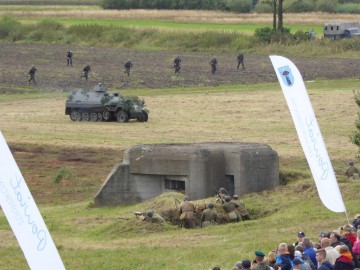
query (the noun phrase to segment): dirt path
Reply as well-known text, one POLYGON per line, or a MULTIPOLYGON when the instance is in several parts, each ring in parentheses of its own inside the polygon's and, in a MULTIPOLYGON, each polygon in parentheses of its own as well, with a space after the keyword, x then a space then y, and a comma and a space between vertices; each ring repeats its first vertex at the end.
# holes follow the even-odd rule
MULTIPOLYGON (((270 62, 268 55, 245 55, 245 70, 236 70, 236 55, 220 53, 216 55, 218 62, 218 71, 212 76, 209 63, 213 55, 205 52, 191 52, 179 53, 182 59, 181 74, 175 75, 171 65, 178 52, 168 51, 143 51, 107 48, 81 47, 58 45, 53 45, 1 43, 0 48, 2 54, 0 64, 0 93, 19 91, 28 86, 28 78, 26 74, 33 63, 38 69, 36 76, 37 82, 37 88, 47 90, 60 90, 67 91, 87 87, 92 87, 95 83, 102 82, 112 89, 133 88, 159 88, 197 86, 210 86, 270 82, 276 82, 276 77, 270 62), (129 78, 124 74, 123 63, 129 58, 135 65, 129 78), (66 53, 70 48, 74 53, 73 64, 71 68, 66 66, 66 53), (92 69, 87 82, 81 77, 82 69, 88 63, 92 69)), ((337 79, 358 76, 358 68, 360 64, 360 59, 329 58, 292 57, 291 59, 298 67, 305 80, 324 79, 337 79)))

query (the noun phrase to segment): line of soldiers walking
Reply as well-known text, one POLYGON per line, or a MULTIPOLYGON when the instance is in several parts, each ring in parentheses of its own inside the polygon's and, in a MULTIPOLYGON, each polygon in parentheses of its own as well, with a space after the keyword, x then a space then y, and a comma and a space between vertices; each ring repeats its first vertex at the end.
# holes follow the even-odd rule
MULTIPOLYGON (((176 74, 180 73, 182 60, 178 54, 177 56, 173 62, 173 66, 175 73, 176 74)), ((33 64, 30 70, 29 69, 28 76, 31 78, 28 80, 29 84, 32 80, 35 85, 36 83, 35 78, 35 74, 37 71, 36 67, 33 64)), ((91 71, 91 67, 87 64, 82 70, 82 75, 79 77, 84 78, 87 82, 89 75, 91 71)), ((130 71, 134 66, 129 58, 125 63, 124 66, 125 71, 123 72, 126 73, 128 77, 129 75, 130 77, 130 71)), ((217 67, 218 62, 215 56, 209 62, 211 69, 212 74, 215 74, 217 67)), ((66 54, 67 66, 73 66, 73 53, 70 49, 66 54)), ((238 66, 237 64, 237 69, 239 69, 239 66, 242 65, 242 69, 245 69, 244 62, 244 56, 242 53, 237 56, 238 66)))

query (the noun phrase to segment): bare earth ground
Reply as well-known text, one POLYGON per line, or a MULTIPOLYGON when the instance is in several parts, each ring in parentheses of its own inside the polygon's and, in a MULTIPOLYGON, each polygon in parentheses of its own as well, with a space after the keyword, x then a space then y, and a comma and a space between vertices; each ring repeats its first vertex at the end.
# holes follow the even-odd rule
MULTIPOLYGON (((83 47, 38 44, 34 45, 6 43, 0 43, 1 54, 0 69, 0 93, 19 91, 24 87, 28 87, 28 78, 26 74, 33 63, 38 69, 36 76, 37 82, 37 89, 50 90, 60 90, 67 91, 92 86, 96 83, 102 82, 112 89, 137 88, 159 88, 197 86, 211 86, 270 82, 276 82, 276 77, 270 62, 268 55, 245 55, 245 70, 236 70, 236 55, 219 53, 215 55, 218 60, 218 70, 215 75, 211 75, 209 62, 213 55, 205 52, 141 51, 107 48, 83 47), (180 75, 175 75, 172 68, 172 62, 178 53, 182 59, 182 69, 180 75), (128 58, 135 64, 130 77, 126 77, 123 71, 123 64, 128 58), (92 69, 88 82, 80 78, 83 68, 88 63, 92 69), (66 53, 69 49, 74 52, 73 67, 66 67, 66 53)), ((298 67, 305 80, 324 79, 334 79, 358 76, 358 68, 360 64, 360 59, 295 57, 291 59, 298 67)))

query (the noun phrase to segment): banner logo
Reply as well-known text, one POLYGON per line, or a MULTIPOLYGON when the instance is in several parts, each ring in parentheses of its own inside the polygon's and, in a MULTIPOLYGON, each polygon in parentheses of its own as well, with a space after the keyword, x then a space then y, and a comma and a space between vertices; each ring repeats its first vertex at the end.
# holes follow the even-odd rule
POLYGON ((289 66, 286 66, 278 68, 278 70, 284 83, 288 86, 291 87, 294 83, 294 77, 289 66))

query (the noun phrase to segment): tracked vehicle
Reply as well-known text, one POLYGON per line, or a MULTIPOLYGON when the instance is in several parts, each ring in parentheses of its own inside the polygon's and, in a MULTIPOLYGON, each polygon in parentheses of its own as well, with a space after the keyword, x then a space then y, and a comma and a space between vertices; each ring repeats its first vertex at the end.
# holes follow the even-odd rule
POLYGON ((72 121, 93 121, 91 122, 116 120, 119 122, 127 122, 131 119, 135 119, 141 122, 145 122, 148 121, 148 111, 145 107, 145 102, 136 96, 125 97, 118 93, 108 93, 106 87, 99 83, 92 91, 87 90, 77 91, 73 91, 68 97, 66 102, 65 115, 69 115, 72 121))

